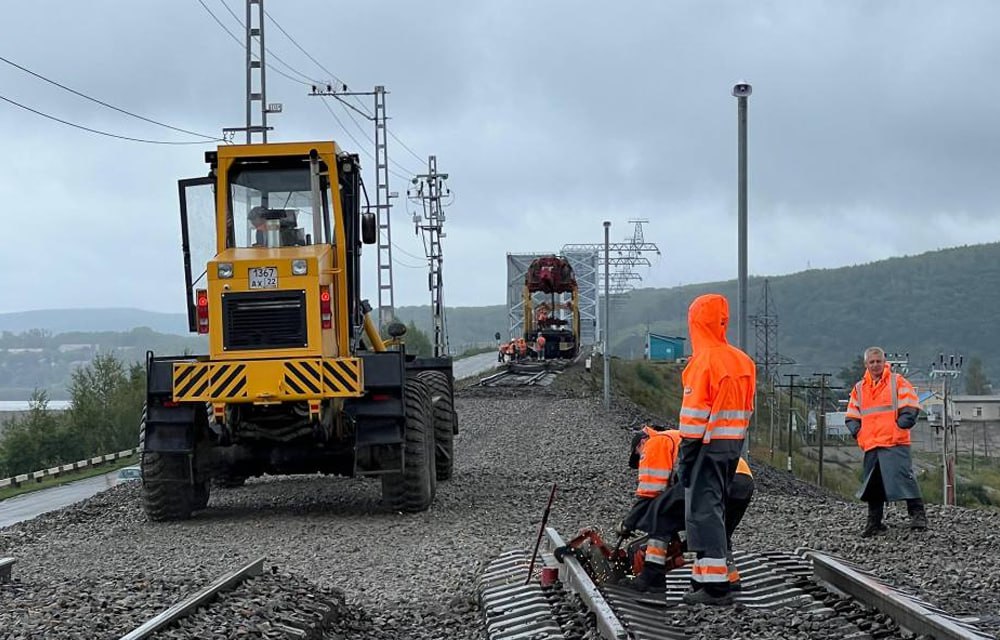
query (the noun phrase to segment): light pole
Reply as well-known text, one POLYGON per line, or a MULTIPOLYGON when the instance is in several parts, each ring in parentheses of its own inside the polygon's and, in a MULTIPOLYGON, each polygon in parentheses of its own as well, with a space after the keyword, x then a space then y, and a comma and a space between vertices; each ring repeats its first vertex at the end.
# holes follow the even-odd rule
POLYGON ((732 95, 737 98, 738 106, 738 292, 737 297, 738 319, 738 347, 746 353, 747 347, 747 299, 748 295, 747 270, 747 118, 748 98, 752 92, 752 87, 748 82, 740 81, 733 86, 732 95))
POLYGON ((949 434, 954 430, 954 419, 949 417, 948 405, 950 381, 960 375, 964 360, 963 356, 950 355, 948 359, 941 353, 937 362, 932 363, 930 376, 934 378, 942 377, 943 389, 942 422, 942 480, 943 498, 942 502, 944 506, 954 505, 956 492, 955 481, 954 458, 949 455, 949 434))
POLYGON ((605 293, 604 304, 603 333, 603 397, 605 409, 610 410, 610 358, 609 354, 610 342, 608 333, 610 324, 610 299, 609 276, 609 234, 611 221, 604 221, 604 289, 605 293))

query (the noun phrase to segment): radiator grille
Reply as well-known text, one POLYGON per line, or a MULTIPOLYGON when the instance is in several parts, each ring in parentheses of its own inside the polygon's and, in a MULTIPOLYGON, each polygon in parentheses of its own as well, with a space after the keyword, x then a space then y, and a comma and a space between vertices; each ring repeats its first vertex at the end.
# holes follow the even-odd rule
POLYGON ((223 341, 225 350, 300 348, 307 346, 307 329, 305 291, 274 291, 225 294, 222 299, 223 331, 223 341))

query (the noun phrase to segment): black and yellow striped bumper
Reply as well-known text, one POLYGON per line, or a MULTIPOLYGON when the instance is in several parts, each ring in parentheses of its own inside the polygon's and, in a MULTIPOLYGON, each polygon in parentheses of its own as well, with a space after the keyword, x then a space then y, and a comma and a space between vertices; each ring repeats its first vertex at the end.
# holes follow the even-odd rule
POLYGON ((222 403, 271 402, 343 397, 360 397, 364 392, 363 369, 359 358, 308 358, 304 359, 221 362, 173 362, 173 400, 177 402, 201 401, 222 403))

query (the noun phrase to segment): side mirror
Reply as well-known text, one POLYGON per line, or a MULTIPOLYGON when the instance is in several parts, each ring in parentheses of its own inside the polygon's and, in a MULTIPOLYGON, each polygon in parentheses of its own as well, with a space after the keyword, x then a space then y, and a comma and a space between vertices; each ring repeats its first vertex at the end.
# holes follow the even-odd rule
POLYGON ((406 325, 400 322, 393 322, 388 325, 387 330, 388 334, 393 338, 398 338, 404 335, 407 330, 406 325))
POLYGON ((365 244, 376 244, 378 231, 375 214, 369 212, 361 214, 361 228, 362 242, 365 244))

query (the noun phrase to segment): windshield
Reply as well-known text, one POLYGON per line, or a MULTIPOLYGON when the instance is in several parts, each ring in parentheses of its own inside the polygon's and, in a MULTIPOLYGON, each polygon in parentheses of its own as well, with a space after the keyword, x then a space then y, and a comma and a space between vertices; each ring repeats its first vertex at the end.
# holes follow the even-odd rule
POLYGON ((328 184, 325 165, 320 162, 319 193, 319 219, 315 218, 309 164, 301 161, 292 166, 278 167, 271 165, 236 165, 230 172, 230 213, 228 221, 227 247, 266 247, 273 248, 316 244, 327 242, 328 208, 328 184))

